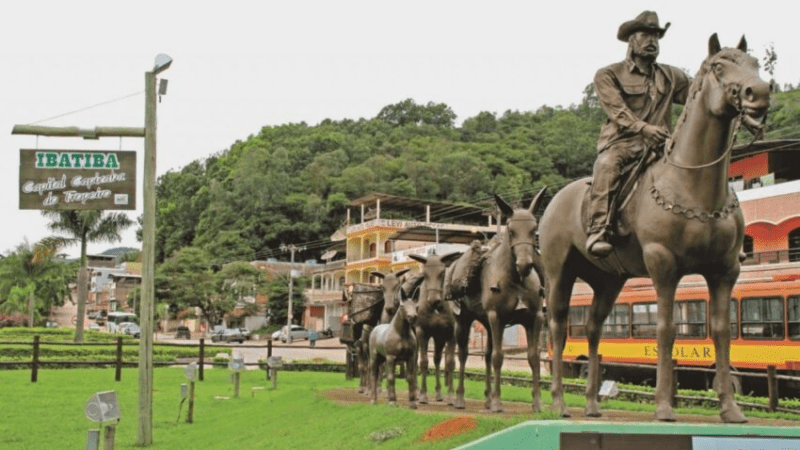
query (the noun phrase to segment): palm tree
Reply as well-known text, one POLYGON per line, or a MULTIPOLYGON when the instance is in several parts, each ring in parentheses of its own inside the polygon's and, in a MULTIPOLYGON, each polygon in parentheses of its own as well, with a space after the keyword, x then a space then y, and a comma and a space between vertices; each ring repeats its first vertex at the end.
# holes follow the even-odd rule
POLYGON ((86 251, 88 242, 117 242, 121 240, 120 233, 134 223, 123 213, 109 213, 104 215, 102 210, 82 210, 80 211, 42 211, 42 215, 52 221, 47 226, 53 231, 63 233, 69 236, 53 236, 42 239, 36 246, 37 258, 45 258, 54 254, 63 247, 79 243, 81 247, 80 266, 78 274, 78 306, 76 327, 75 342, 82 342, 83 338, 85 307, 87 296, 88 277, 86 251))
POLYGON ((37 259, 33 248, 25 241, 16 247, 14 251, 6 257, 0 259, 0 295, 3 299, 0 303, 0 313, 9 314, 19 313, 28 315, 30 327, 42 311, 49 310, 50 306, 63 304, 64 299, 69 295, 69 282, 74 280, 74 265, 53 261, 49 259, 37 259))

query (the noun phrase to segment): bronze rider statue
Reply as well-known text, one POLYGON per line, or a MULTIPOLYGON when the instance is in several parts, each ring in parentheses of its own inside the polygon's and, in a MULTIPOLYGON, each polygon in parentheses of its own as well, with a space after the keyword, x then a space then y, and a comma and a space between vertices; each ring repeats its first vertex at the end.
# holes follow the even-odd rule
POLYGON ((669 28, 669 22, 661 29, 656 12, 646 11, 635 18, 622 24, 619 28, 617 38, 628 43, 627 57, 624 61, 607 66, 597 71, 594 80, 594 86, 600 104, 607 114, 608 120, 602 127, 598 143, 598 155, 594 165, 591 192, 591 218, 588 226, 586 248, 588 252, 597 257, 606 257, 613 249, 607 237, 610 226, 609 211, 613 197, 619 190, 621 172, 624 167, 641 158, 646 149, 656 147, 664 142, 671 134, 671 108, 673 103, 684 104, 691 81, 684 72, 677 68, 656 62, 659 52, 659 40, 669 28))

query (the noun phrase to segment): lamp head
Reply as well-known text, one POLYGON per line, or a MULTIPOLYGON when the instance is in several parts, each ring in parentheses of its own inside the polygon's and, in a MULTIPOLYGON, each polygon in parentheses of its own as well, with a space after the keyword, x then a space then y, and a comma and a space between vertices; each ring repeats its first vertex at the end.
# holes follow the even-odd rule
POLYGON ((157 74, 167 69, 172 64, 173 60, 169 55, 161 53, 155 57, 155 64, 153 70, 153 74, 157 74))

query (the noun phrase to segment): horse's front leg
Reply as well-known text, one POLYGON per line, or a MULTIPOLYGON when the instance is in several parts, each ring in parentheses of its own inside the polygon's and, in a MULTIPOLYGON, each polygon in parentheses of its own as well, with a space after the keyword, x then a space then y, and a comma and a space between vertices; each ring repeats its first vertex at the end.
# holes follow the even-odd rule
POLYGON ((428 344, 429 338, 421 326, 417 326, 416 331, 419 357, 419 369, 421 377, 419 395, 419 404, 428 404, 427 389, 428 361, 428 344))
POLYGON ((465 391, 464 384, 466 360, 467 362, 469 348, 468 344, 471 322, 467 323, 467 321, 457 321, 455 325, 455 338, 458 349, 459 369, 459 378, 455 401, 453 406, 457 409, 465 409, 465 402, 464 395, 465 391))
POLYGON ((371 404, 377 404, 377 388, 378 384, 379 368, 381 364, 379 355, 375 354, 369 359, 370 363, 370 379, 371 381, 370 386, 371 404))
POLYGON ((454 389, 453 386, 453 378, 455 367, 455 352, 456 342, 455 335, 452 335, 447 341, 445 347, 445 382, 447 389, 447 396, 446 401, 448 405, 454 405, 453 398, 454 389))
POLYGON ((604 286, 593 286, 595 293, 595 298, 590 308, 589 317, 586 328, 589 351, 589 377, 586 390, 587 403, 584 414, 591 417, 601 417, 601 413, 599 405, 599 391, 601 376, 601 370, 598 353, 603 323, 613 307, 615 301, 625 281, 609 277, 604 280, 604 286))
POLYGON ((395 379, 396 357, 393 355, 387 355, 385 365, 387 377, 387 392, 388 396, 389 404, 393 406, 397 406, 397 402, 395 388, 395 379))
POLYGON ((552 339, 552 360, 551 365, 552 383, 551 387, 552 401, 552 410, 558 413, 563 417, 570 417, 571 415, 564 400, 562 379, 563 375, 563 354, 566 342, 566 328, 569 310, 569 304, 572 288, 573 278, 565 281, 557 283, 551 285, 548 294, 548 305, 549 323, 552 339))
MULTIPOLYGON (((485 388, 484 392, 485 398, 485 403, 484 408, 488 410, 491 409, 492 373, 492 360, 494 349, 493 341, 491 331, 487 335, 487 343, 484 357, 485 363, 485 388)), ((490 327, 487 322, 483 327, 489 331, 490 327)))
POLYGON ((727 274, 722 276, 707 276, 706 278, 710 293, 710 315, 711 335, 715 346, 716 360, 716 384, 721 406, 720 416, 724 423, 743 423, 747 421, 734 399, 730 369, 730 305, 731 293, 739 272, 738 266, 727 274))
POLYGON ((408 385, 409 397, 409 408, 416 409, 417 407, 416 400, 417 402, 417 362, 418 356, 416 350, 414 350, 406 362, 406 377, 408 385))
POLYGON ((540 412, 542 409, 540 383, 540 358, 538 346, 538 340, 544 318, 543 313, 539 310, 534 315, 533 321, 525 326, 527 342, 527 356, 532 375, 532 406, 533 412, 540 412))
POLYGON ((643 254, 646 267, 652 279, 657 296, 657 324, 658 358, 655 400, 657 409, 655 415, 655 419, 663 421, 676 421, 672 406, 673 374, 672 354, 675 336, 675 327, 673 319, 673 310, 675 293, 680 277, 677 272, 677 267, 674 256, 670 250, 660 244, 649 244, 643 247, 643 254))
POLYGON ((502 336, 504 329, 496 311, 492 310, 487 311, 488 320, 490 325, 493 343, 492 363, 494 371, 493 384, 493 388, 491 392, 491 412, 503 412, 503 407, 500 399, 501 389, 500 385, 501 372, 504 356, 502 346, 502 336))
POLYGON ((438 338, 434 338, 434 354, 433 358, 434 366, 435 381, 436 401, 440 402, 444 400, 441 393, 440 372, 442 353, 444 347, 445 341, 440 337, 438 338))

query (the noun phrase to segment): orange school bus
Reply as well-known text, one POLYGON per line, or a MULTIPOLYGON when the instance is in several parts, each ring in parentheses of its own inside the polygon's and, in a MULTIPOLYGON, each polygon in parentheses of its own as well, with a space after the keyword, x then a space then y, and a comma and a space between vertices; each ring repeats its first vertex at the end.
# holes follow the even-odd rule
MULTIPOLYGON (((734 379, 734 388, 741 392, 742 372, 765 372, 768 365, 775 365, 779 374, 800 375, 800 273, 785 274, 742 280, 736 285, 732 294, 730 309, 731 351, 731 367, 740 375, 734 379)), ((657 364, 657 308, 655 291, 649 282, 642 284, 639 278, 623 290, 604 324, 599 349, 603 362, 657 364)), ((679 366, 714 368, 715 350, 709 334, 709 319, 708 290, 704 282, 682 283, 676 293, 673 318, 677 329, 672 359, 677 360, 679 366)), ((592 300, 591 289, 576 289, 571 301, 564 359, 574 376, 585 375, 586 366, 569 362, 589 359, 585 325, 592 300)), ((678 375, 681 386, 705 388, 712 386, 714 374, 694 371, 683 371, 678 375)), ((605 366, 606 375, 631 381, 635 372, 626 368, 605 366)), ((650 378, 654 378, 654 371, 646 370, 650 378)))

